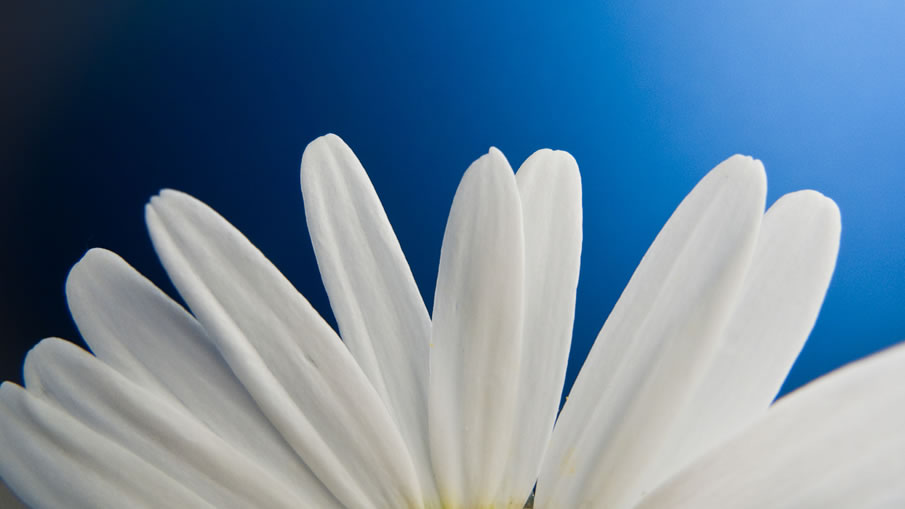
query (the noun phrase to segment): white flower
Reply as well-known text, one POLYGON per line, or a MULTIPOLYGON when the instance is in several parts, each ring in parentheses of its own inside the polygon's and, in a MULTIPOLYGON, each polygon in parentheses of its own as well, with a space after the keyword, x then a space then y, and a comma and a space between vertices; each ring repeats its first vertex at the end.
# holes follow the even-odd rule
POLYGON ((598 337, 554 429, 570 341, 581 244, 580 180, 575 162, 567 153, 543 150, 530 157, 515 174, 495 148, 468 168, 456 195, 445 234, 431 320, 378 198, 356 157, 337 136, 312 141, 303 156, 301 176, 307 219, 321 272, 344 342, 250 242, 207 206, 184 194, 165 190, 147 205, 146 219, 154 245, 173 282, 193 313, 189 314, 110 251, 92 250, 71 270, 66 289, 72 315, 94 355, 58 338, 43 340, 25 361, 26 390, 7 382, 0 388, 0 475, 25 502, 35 507, 296 508, 521 508, 537 481, 535 507, 557 509, 869 508, 905 506, 905 349, 900 347, 852 365, 770 405, 815 320, 835 263, 840 227, 835 203, 808 190, 784 196, 764 215, 765 179, 760 162, 736 155, 709 173, 680 205, 648 251, 598 337))

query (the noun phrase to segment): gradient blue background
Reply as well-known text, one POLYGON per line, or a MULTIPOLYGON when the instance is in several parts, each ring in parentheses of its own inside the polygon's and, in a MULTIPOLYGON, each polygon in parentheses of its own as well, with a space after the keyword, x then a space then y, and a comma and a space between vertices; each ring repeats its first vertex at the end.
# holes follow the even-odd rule
POLYGON ((0 10, 0 240, 0 324, 3 379, 20 380, 21 360, 35 340, 53 335, 77 339, 61 290, 68 268, 91 246, 111 248, 172 293, 143 229, 143 203, 163 186, 184 190, 206 201, 248 235, 327 318, 332 319, 306 232, 298 181, 298 163, 306 143, 322 133, 337 132, 351 145, 369 171, 430 307, 442 235, 454 191, 465 167, 494 144, 516 165, 539 147, 570 150, 582 167, 585 235, 569 384, 642 254, 676 205, 706 171, 736 151, 762 158, 768 171, 770 203, 786 192, 812 187, 837 200, 843 215, 843 235, 838 267, 817 325, 786 386, 786 391, 852 360, 905 339, 905 4, 901 0, 690 2, 514 2, 492 5, 425 6, 421 3, 273 2, 262 8, 215 2, 165 6, 130 2, 66 2, 51 9, 29 2, 4 2, 0 10))

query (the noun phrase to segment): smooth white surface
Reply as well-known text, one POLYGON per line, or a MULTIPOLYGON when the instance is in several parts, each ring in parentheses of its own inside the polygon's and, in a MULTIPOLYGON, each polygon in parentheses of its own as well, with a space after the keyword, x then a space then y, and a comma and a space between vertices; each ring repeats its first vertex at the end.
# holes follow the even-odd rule
POLYGON ((570 509, 589 504, 610 509, 629 507, 649 488, 640 483, 667 437, 673 421, 696 385, 702 366, 706 366, 716 349, 718 339, 739 294, 754 248, 764 208, 766 185, 762 165, 749 157, 734 156, 711 171, 681 203, 648 250, 597 338, 559 418, 538 484, 536 503, 545 509, 570 509))
MULTIPOLYGON (((66 292, 74 318, 97 358, 65 340, 47 339, 32 350, 24 365, 27 391, 6 382, 0 389, 0 476, 33 507, 419 507, 436 502, 434 472, 443 502, 453 507, 506 506, 519 509, 529 493, 551 430, 568 354, 581 242, 581 189, 576 164, 567 153, 542 150, 530 157, 515 176, 502 154, 494 149, 470 166, 456 194, 443 243, 432 327, 392 229, 360 163, 338 137, 328 135, 311 143, 301 166, 306 211, 325 285, 350 351, 262 254, 215 212, 187 195, 166 190, 147 207, 148 226, 161 259, 197 320, 110 251, 92 250, 71 270, 66 292)), ((839 212, 832 201, 811 190, 786 195, 763 216, 764 176, 758 161, 735 155, 706 176, 678 208, 648 251, 605 325, 579 377, 542 464, 535 507, 547 509, 589 507, 613 509, 900 508, 905 503, 905 345, 826 376, 767 408, 813 325, 834 267, 839 240, 839 212)))
POLYGON ((516 176, 522 206, 526 264, 525 273, 525 303, 521 365, 519 374, 516 424, 513 430, 513 445, 499 497, 511 497, 510 508, 522 509, 539 473, 541 459, 551 435, 561 396, 571 341, 582 238, 581 186, 577 163, 567 152, 546 150, 537 151, 523 163, 516 176))
POLYGON ((744 289, 722 337, 720 347, 673 432, 668 448, 657 461, 660 472, 656 483, 671 475, 679 468, 763 416, 774 399, 814 325, 834 269, 840 240, 840 216, 835 203, 815 191, 801 191, 781 197, 765 214, 754 257, 746 279, 744 289))
POLYGON ((272 423, 317 476, 344 505, 351 508, 405 507, 420 503, 422 499, 416 474, 404 443, 385 405, 338 336, 279 272, 245 237, 207 206, 185 194, 164 190, 146 208, 146 220, 156 249, 170 277, 231 368, 272 423))
POLYGON ((243 454, 195 419, 183 407, 138 386, 79 347, 60 339, 46 339, 33 348, 26 359, 24 373, 28 391, 58 405, 83 424, 138 456, 180 482, 214 506, 228 508, 257 507, 291 508, 297 506, 299 495, 287 485, 272 477, 266 469, 245 458, 243 454))
POLYGON ((518 421, 515 415, 522 339, 524 279, 524 244, 521 209, 516 181, 509 164, 497 149, 492 150, 473 163, 464 175, 455 196, 443 240, 433 313, 432 343, 430 350, 430 443, 432 459, 442 500, 451 507, 480 507, 509 502, 496 499, 509 457, 513 428, 518 421))
POLYGON ((853 509, 896 509, 905 506, 905 384, 905 346, 898 346, 840 369, 779 400, 761 421, 697 461, 643 501, 637 509, 789 509, 812 508, 853 509))
POLYGON ((74 318, 86 342, 98 358, 141 387, 182 406, 214 433, 242 453, 245 461, 257 463, 279 478, 303 500, 318 507, 340 507, 338 502, 300 459, 273 426, 229 368, 201 326, 192 316, 114 253, 93 248, 71 270, 66 286, 67 299, 74 318))
POLYGON ((91 509, 121 506, 133 508, 187 507, 202 509, 211 509, 215 507, 181 484, 140 457, 102 436, 58 408, 14 384, 5 382, 0 389, 0 474, 26 504, 34 509, 91 509))
POLYGON ((339 137, 331 134, 315 139, 305 150, 301 165, 301 187, 304 198, 307 223, 322 278, 344 342, 389 409, 409 449, 426 499, 436 501, 437 496, 429 454, 427 404, 428 380, 428 346, 430 339, 430 318, 398 241, 376 193, 362 166, 354 154, 339 137))

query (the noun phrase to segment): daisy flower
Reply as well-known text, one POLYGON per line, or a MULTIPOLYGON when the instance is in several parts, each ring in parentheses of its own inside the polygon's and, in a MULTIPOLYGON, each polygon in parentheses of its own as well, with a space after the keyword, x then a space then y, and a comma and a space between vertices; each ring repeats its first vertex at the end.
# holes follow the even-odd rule
POLYGON ((433 310, 429 315, 381 204, 359 161, 339 137, 328 135, 309 144, 301 162, 301 182, 307 220, 321 274, 340 330, 336 333, 248 239, 212 210, 188 195, 165 189, 146 206, 146 222, 157 253, 190 313, 110 251, 92 249, 72 269, 65 288, 71 313, 92 354, 56 337, 41 341, 24 360, 25 388, 5 382, 0 389, 0 476, 22 501, 34 508, 190 508, 519 509, 527 504, 546 509, 868 508, 905 506, 905 348, 899 347, 841 369, 770 405, 815 321, 834 267, 841 230, 836 204, 813 190, 785 195, 764 213, 766 183, 760 162, 736 155, 713 169, 682 202, 650 247, 601 331, 557 419, 571 336, 582 237, 580 180, 576 163, 566 152, 540 150, 515 172, 495 148, 468 168, 455 195, 442 246, 433 310))

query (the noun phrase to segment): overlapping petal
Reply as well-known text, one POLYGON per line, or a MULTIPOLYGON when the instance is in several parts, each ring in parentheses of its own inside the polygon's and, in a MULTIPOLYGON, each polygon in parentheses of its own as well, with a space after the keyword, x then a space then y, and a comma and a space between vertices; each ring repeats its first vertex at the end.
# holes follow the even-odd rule
POLYGON ((517 397, 516 424, 513 430, 513 445, 500 493, 510 497, 510 507, 521 509, 538 476, 542 457, 551 434, 559 406, 571 342, 582 238, 581 221, 581 189, 577 163, 567 152, 542 150, 535 153, 524 162, 516 174, 522 208, 525 237, 525 286, 523 339, 517 397))
POLYGON ((558 420, 537 488, 538 507, 569 508, 591 504, 616 509, 630 506, 645 492, 644 474, 654 468, 651 461, 664 445, 677 413, 681 411, 718 346, 718 340, 742 286, 755 245, 764 208, 765 178, 760 162, 737 155, 712 170, 681 203, 649 249, 597 338, 558 420))
POLYGON ((839 242, 839 214, 834 202, 811 190, 784 196, 764 215, 765 180, 760 162, 736 155, 709 173, 680 205, 648 251, 598 337, 561 416, 553 428, 569 349, 581 246, 581 188, 576 162, 565 152, 542 150, 529 157, 516 174, 496 148, 470 166, 456 194, 442 245, 432 322, 374 188, 353 152, 335 135, 312 141, 302 158, 301 183, 314 248, 342 340, 248 240, 208 207, 187 195, 165 190, 145 209, 148 228, 161 260, 194 317, 112 253, 93 249, 74 267, 66 284, 70 310, 94 355, 60 339, 44 340, 27 356, 25 389, 7 383, 0 387, 0 478, 33 507, 189 507, 446 508, 521 507, 538 477, 536 508, 682 509, 835 507, 848 508, 897 507, 905 503, 905 390, 905 347, 898 347, 829 376, 768 407, 814 323, 833 270, 839 242))
POLYGON ((718 350, 672 432, 668 447, 658 459, 659 481, 670 476, 695 457, 705 452, 761 417, 774 399, 814 325, 834 268, 840 240, 840 216, 835 203, 815 191, 801 191, 781 197, 766 213, 753 260, 747 274, 743 292, 721 338, 718 350))
MULTIPOLYGON (((168 400, 167 404, 179 404, 214 433, 239 451, 247 462, 256 463, 291 487, 300 499, 311 505, 324 508, 339 507, 339 503, 296 454, 270 422, 230 369, 202 327, 192 316, 114 253, 93 248, 73 267, 66 284, 67 299, 73 316, 86 342, 97 357, 142 388, 168 400)), ((149 401, 152 411, 157 411, 149 401)))
POLYGON ((454 199, 443 242, 434 303, 430 358, 429 424, 431 453, 442 501, 449 507, 487 507, 507 504, 510 500, 498 498, 512 444, 512 430, 517 422, 515 414, 522 340, 525 258, 522 211, 515 177, 507 161, 498 150, 492 149, 467 169, 454 199))
POLYGON ((823 507, 838 509, 881 509, 902 507, 905 502, 905 432, 905 346, 897 346, 887 351, 854 363, 828 375, 779 400, 760 421, 725 444, 696 461, 639 504, 638 509, 741 509, 823 507))
POLYGON ((51 509, 63 507, 78 509, 91 509, 119 504, 137 508, 184 507, 211 509, 215 508, 189 487, 184 485, 131 451, 106 438, 56 406, 16 385, 7 382, 0 385, 0 474, 26 504, 35 509, 51 509))
POLYGON ((147 206, 146 218, 154 245, 171 279, 236 376, 242 382, 259 407, 294 450, 340 502, 350 508, 417 507, 422 501, 418 481, 404 442, 381 399, 342 342, 311 306, 248 240, 212 210, 195 199, 174 191, 164 191, 147 206))
POLYGON ((28 355, 24 369, 26 385, 29 392, 57 405, 81 423, 131 452, 185 485, 214 507, 237 508, 252 506, 282 508, 294 508, 305 495, 298 495, 292 486, 271 475, 272 470, 246 459, 244 454, 212 431, 173 401, 141 388, 93 356, 69 342, 57 339, 47 339, 38 344, 28 355))

